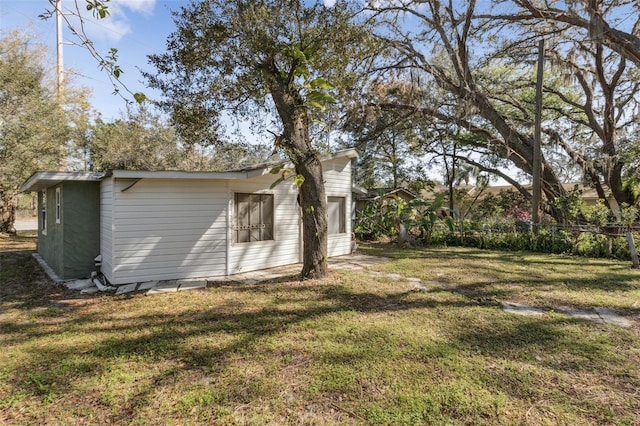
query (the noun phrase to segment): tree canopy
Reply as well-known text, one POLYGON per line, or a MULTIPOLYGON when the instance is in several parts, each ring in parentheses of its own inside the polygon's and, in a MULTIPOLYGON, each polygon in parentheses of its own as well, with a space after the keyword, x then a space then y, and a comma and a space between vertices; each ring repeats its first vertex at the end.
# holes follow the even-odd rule
MULTIPOLYGON (((535 64, 538 39, 545 38, 547 43, 543 106, 543 164, 542 189, 546 197, 545 209, 561 222, 566 217, 554 200, 569 196, 561 184, 578 169, 584 178, 605 200, 609 190, 616 204, 635 204, 638 200, 634 173, 623 152, 629 152, 630 134, 635 134, 639 84, 638 67, 629 64, 630 53, 626 53, 612 41, 620 33, 612 30, 611 23, 623 24, 625 12, 638 12, 638 5, 623 1, 582 2, 563 4, 557 7, 552 2, 496 1, 491 3, 428 0, 371 4, 370 13, 387 25, 377 36, 396 52, 385 65, 378 67, 378 80, 409 87, 402 98, 381 98, 373 91, 367 106, 385 122, 390 114, 434 126, 448 127, 464 136, 460 160, 510 181, 501 170, 516 167, 529 177, 532 173, 533 149, 535 64)), ((631 37, 637 25, 636 19, 627 26, 631 37)), ((514 185, 525 196, 529 191, 513 180, 514 185)))
POLYGON ((303 223, 304 254, 303 277, 323 277, 327 272, 327 229, 326 198, 317 142, 310 140, 314 123, 321 121, 320 115, 331 110, 355 84, 356 69, 367 56, 367 41, 371 34, 362 23, 356 22, 356 12, 351 5, 341 1, 333 7, 296 0, 274 1, 240 1, 204 0, 197 1, 175 13, 176 30, 168 39, 166 53, 149 57, 158 73, 147 75, 150 86, 162 90, 163 98, 158 104, 169 113, 178 132, 187 143, 216 143, 219 139, 225 111, 233 117, 249 119, 254 130, 264 128, 274 134, 274 147, 294 164, 299 186, 303 223))
POLYGON ((57 169, 65 165, 67 149, 72 139, 79 136, 79 132, 87 115, 88 105, 85 91, 69 88, 61 99, 51 88, 56 86, 49 80, 43 59, 46 49, 29 35, 19 32, 14 32, 0 37, 0 232, 13 232, 17 191, 21 183, 37 169, 57 169))

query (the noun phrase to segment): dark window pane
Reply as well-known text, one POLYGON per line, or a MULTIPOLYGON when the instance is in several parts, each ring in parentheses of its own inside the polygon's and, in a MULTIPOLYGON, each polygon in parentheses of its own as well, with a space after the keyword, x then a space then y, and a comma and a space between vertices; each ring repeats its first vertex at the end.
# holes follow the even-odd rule
POLYGON ((236 243, 267 240, 273 239, 273 219, 274 211, 272 194, 244 194, 236 193, 235 198, 236 207, 235 236, 236 243))

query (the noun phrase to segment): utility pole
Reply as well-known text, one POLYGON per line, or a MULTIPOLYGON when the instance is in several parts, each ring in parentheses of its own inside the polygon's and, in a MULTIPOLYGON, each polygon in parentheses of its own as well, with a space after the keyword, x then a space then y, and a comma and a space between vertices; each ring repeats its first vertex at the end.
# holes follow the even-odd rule
POLYGON ((533 154, 532 189, 532 219, 534 232, 537 233, 540 221, 541 187, 541 176, 542 172, 541 161, 541 131, 542 109, 542 92, 544 65, 544 39, 539 40, 538 53, 536 92, 535 119, 533 154))
POLYGON ((56 18, 57 47, 57 94, 59 98, 62 96, 64 89, 64 79, 63 48, 62 15, 62 9, 61 11, 62 4, 62 0, 56 0, 55 8, 56 18))

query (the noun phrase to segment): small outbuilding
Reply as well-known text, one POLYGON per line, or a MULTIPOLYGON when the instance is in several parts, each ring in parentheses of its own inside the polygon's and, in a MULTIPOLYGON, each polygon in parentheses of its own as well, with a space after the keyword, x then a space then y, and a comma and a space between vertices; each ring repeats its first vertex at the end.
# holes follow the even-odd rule
MULTIPOLYGON (((94 258, 101 256, 101 271, 110 283, 117 285, 143 281, 223 276, 301 262, 302 252, 302 229, 297 187, 288 181, 271 188, 278 176, 270 173, 273 163, 235 171, 220 172, 148 171, 113 171, 106 173, 36 172, 20 187, 23 192, 37 191, 39 208, 38 253, 63 280, 87 277, 94 269, 94 258)), ((357 156, 356 150, 344 150, 322 159, 329 218, 328 256, 348 255, 351 251, 352 163, 357 156)))
POLYGON ((38 192, 38 252, 60 279, 65 280, 88 276, 95 269, 94 259, 100 252, 100 185, 103 174, 97 173, 67 172, 47 172, 34 173, 22 186, 20 190, 38 192))

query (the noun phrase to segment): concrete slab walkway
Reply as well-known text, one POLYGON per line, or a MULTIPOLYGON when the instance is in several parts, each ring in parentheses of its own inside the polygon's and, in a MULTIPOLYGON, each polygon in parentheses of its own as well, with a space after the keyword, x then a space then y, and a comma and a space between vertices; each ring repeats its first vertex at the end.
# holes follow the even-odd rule
MULTIPOLYGON (((625 328, 629 328, 633 326, 633 322, 623 316, 618 312, 609 308, 599 307, 595 307, 589 310, 580 310, 568 308, 559 309, 555 311, 566 315, 569 317, 601 324, 605 324, 614 325, 625 328)), ((504 311, 514 314, 528 316, 537 316, 545 314, 544 310, 530 306, 511 302, 505 302, 502 306, 504 311)))

